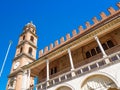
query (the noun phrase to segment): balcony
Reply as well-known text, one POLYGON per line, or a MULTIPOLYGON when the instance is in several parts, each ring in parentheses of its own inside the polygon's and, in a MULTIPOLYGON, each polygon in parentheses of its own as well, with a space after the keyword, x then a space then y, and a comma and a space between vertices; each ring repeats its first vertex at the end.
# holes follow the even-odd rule
MULTIPOLYGON (((114 53, 107 56, 108 57, 97 59, 99 60, 94 60, 94 61, 79 67, 72 71, 67 72, 62 74, 58 74, 61 72, 58 73, 54 76, 53 75, 49 81, 44 81, 36 85, 37 90, 43 90, 47 88, 49 88, 55 85, 68 81, 81 76, 87 73, 91 72, 95 70, 97 70, 103 67, 107 67, 107 66, 111 65, 120 61, 120 51, 116 52, 112 51, 114 52, 114 53), (108 62, 109 60, 109 64, 108 62)), ((67 70, 63 70, 66 71, 70 70, 70 68, 69 68, 65 69, 67 70)), ((111 50, 106 51, 109 53, 111 50)), ((113 49, 116 51, 116 49, 114 49, 115 47, 113 49)), ((119 46, 115 46, 117 47, 119 46)), ((61 73, 62 72, 63 72, 62 70, 61 73)))
POLYGON ((45 90, 49 88, 59 84, 62 83, 72 80, 88 73, 92 72, 96 70, 98 70, 105 67, 112 65, 116 63, 119 63, 120 61, 120 45, 117 45, 105 51, 106 52, 108 56, 104 58, 103 58, 101 53, 98 54, 83 61, 73 66, 75 66, 75 69, 71 71, 70 69, 72 68, 68 67, 68 68, 61 70, 61 71, 56 73, 52 75, 50 75, 50 77, 49 81, 46 81, 46 78, 44 78, 38 82, 38 84, 34 86, 29 88, 28 90, 35 90, 34 88, 36 88, 36 90, 41 90, 45 90))

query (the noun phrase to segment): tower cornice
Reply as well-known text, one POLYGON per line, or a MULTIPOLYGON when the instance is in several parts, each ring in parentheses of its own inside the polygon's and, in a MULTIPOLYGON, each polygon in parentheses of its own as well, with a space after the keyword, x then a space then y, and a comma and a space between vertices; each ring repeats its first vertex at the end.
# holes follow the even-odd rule
POLYGON ((17 75, 15 74, 24 74, 21 72, 23 72, 22 68, 18 68, 20 69, 16 70, 9 75, 8 78, 15 76, 17 75))
POLYGON ((21 41, 21 43, 16 47, 18 48, 22 45, 26 43, 30 44, 32 46, 36 49, 37 49, 37 46, 32 43, 32 42, 25 40, 21 41))
POLYGON ((37 38, 39 37, 31 31, 29 30, 27 30, 23 32, 20 36, 21 36, 26 33, 29 32, 37 38))
POLYGON ((33 61, 37 60, 36 59, 24 53, 21 53, 17 55, 13 60, 14 61, 23 56, 25 56, 33 61))

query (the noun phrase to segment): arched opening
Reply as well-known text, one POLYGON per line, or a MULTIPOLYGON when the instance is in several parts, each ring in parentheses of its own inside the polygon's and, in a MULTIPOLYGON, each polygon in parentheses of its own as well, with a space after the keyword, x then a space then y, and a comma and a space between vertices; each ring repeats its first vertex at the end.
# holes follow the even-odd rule
POLYGON ((16 78, 11 78, 8 85, 8 89, 11 90, 15 89, 16 82, 16 78))
POLYGON ((57 89, 55 90, 72 90, 70 87, 66 86, 62 86, 57 89))
POLYGON ((32 36, 31 35, 30 39, 33 43, 34 41, 34 37, 32 36))
POLYGON ((95 75, 88 77, 83 83, 81 87, 81 90, 118 90, 117 87, 117 86, 113 80, 108 77, 107 77, 103 75, 95 75))
POLYGON ((23 50, 23 49, 21 46, 20 51, 21 54, 23 50))
POLYGON ((109 48, 110 48, 114 46, 114 44, 110 39, 108 42, 107 40, 107 44, 109 48))
POLYGON ((32 32, 34 33, 35 31, 33 28, 32 32))
POLYGON ((90 52, 88 50, 86 53, 86 58, 90 58, 91 56, 90 52))
POLYGON ((23 37, 23 40, 25 40, 25 34, 23 37))
POLYGON ((96 53, 95 49, 92 49, 91 52, 92 56, 96 55, 96 53))
POLYGON ((33 50, 30 46, 28 52, 30 56, 32 56, 32 52, 33 50))

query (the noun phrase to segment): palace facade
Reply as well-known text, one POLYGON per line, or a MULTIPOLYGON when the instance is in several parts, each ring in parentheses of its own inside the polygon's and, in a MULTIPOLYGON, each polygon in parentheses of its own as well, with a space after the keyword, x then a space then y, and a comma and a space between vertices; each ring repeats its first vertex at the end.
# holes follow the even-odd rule
MULTIPOLYGON (((88 22, 86 22, 86 30, 85 28, 84 30, 82 26, 79 27, 79 31, 77 34, 76 30, 73 30, 72 35, 68 34, 67 33, 66 38, 62 37, 61 38, 60 40, 56 40, 54 44, 51 44, 43 49, 39 51, 39 57, 40 58, 36 59, 37 41, 38 38, 36 34, 36 29, 35 25, 31 22, 26 25, 23 29, 23 33, 20 36, 18 44, 16 49, 16 53, 13 62, 7 85, 6 90, 120 90, 120 9, 116 10, 112 7, 111 6, 108 10, 110 14, 106 15, 103 11, 100 15, 102 20, 98 20, 95 16, 93 19, 94 24, 92 25, 88 22)), ((118 8, 120 8, 120 3, 117 3, 118 8)))

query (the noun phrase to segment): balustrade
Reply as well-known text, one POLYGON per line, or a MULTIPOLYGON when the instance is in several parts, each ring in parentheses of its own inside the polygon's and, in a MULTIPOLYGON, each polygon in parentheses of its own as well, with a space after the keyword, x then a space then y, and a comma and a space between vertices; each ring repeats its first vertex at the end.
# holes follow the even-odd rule
POLYGON ((98 68, 108 64, 105 59, 107 58, 110 62, 111 63, 118 61, 120 61, 120 52, 115 52, 117 53, 114 53, 110 55, 105 58, 103 58, 96 60, 92 62, 79 67, 80 68, 76 68, 75 70, 64 73, 61 75, 59 75, 55 77, 50 79, 48 82, 46 81, 43 82, 38 84, 36 87, 37 87, 37 90, 42 90, 46 88, 52 87, 53 85, 57 85, 58 84, 66 81, 69 80, 73 79, 73 77, 76 78, 81 75, 83 75, 83 74, 95 69, 99 69, 98 68), (72 75, 73 71, 75 74, 75 76, 72 75), (49 83, 49 86, 46 84, 49 83))

